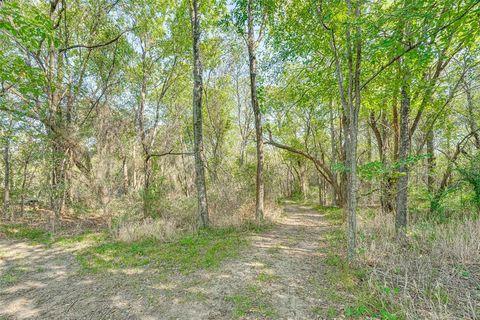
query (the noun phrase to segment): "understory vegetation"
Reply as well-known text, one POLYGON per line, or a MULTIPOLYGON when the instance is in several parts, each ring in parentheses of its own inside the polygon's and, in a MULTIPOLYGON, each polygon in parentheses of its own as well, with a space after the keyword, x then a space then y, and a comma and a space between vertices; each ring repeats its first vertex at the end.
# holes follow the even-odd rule
MULTIPOLYGON (((372 317, 382 319, 475 319, 479 313, 478 302, 480 247, 480 220, 475 217, 462 215, 447 223, 429 220, 422 218, 412 223, 408 230, 406 243, 397 243, 392 215, 386 216, 367 208, 360 212, 361 222, 359 230, 358 261, 353 265, 349 265, 344 255, 337 253, 345 250, 344 218, 339 210, 319 207, 319 211, 326 214, 334 227, 325 236, 326 243, 326 263, 329 267, 328 277, 329 281, 329 298, 344 306, 344 316, 358 318, 372 317)), ((337 314, 338 310, 333 309, 332 316, 337 314)))
POLYGON ((218 267, 224 260, 236 257, 240 251, 249 244, 248 236, 254 233, 264 232, 272 227, 267 224, 258 225, 251 223, 240 227, 218 228, 210 230, 202 230, 187 235, 179 236, 177 240, 172 240, 168 242, 162 242, 154 237, 146 238, 141 241, 130 242, 119 241, 104 232, 100 233, 85 232, 77 235, 54 235, 42 229, 27 227, 20 225, 0 225, 0 233, 10 238, 21 240, 26 240, 35 245, 44 245, 48 247, 72 248, 76 258, 82 268, 81 273, 94 273, 111 272, 117 270, 122 270, 127 273, 129 269, 141 268, 146 266, 150 269, 162 274, 169 273, 189 273, 193 271, 218 267))

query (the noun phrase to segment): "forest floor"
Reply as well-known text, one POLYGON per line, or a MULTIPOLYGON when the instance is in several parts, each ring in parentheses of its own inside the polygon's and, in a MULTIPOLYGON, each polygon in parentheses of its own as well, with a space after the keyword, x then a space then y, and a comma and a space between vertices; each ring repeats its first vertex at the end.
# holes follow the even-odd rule
POLYGON ((328 267, 325 267, 324 236, 330 227, 324 215, 309 207, 288 203, 284 208, 284 215, 281 221, 272 228, 264 232, 247 234, 248 243, 235 257, 224 260, 218 267, 210 269, 198 269, 188 273, 165 273, 148 265, 138 268, 118 268, 109 272, 91 273, 82 271, 82 265, 75 255, 83 246, 34 245, 29 242, 0 238, 0 319, 249 319, 329 319, 333 307, 326 297, 328 267))

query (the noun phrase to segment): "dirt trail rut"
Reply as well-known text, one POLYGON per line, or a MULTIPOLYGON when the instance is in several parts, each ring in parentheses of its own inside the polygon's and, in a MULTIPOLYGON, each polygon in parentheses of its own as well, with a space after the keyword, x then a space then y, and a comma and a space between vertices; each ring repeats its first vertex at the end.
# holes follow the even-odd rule
POLYGON ((328 226, 323 216, 310 208, 297 205, 285 205, 285 216, 277 226, 265 233, 252 236, 252 243, 237 259, 225 262, 220 268, 210 271, 201 270, 192 274, 169 277, 148 269, 132 272, 125 271, 92 276, 79 273, 80 268, 71 252, 56 248, 47 249, 41 246, 33 246, 22 242, 0 239, 0 319, 217 319, 321 319, 328 302, 322 300, 321 286, 325 278, 321 249, 321 238, 328 226))

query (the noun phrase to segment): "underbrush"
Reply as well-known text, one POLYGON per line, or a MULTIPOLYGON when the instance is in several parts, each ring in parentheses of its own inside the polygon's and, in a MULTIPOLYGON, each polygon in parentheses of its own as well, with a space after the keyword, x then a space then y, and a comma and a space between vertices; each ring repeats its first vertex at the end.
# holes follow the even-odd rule
POLYGON ((188 273, 200 269, 216 268, 220 263, 226 259, 235 257, 248 243, 246 235, 252 232, 263 232, 269 225, 245 225, 241 228, 203 229, 191 235, 184 236, 177 240, 171 242, 163 243, 151 239, 139 242, 126 243, 117 241, 113 242, 106 242, 84 249, 77 253, 77 258, 85 272, 94 273, 142 267, 147 265, 164 273, 173 272, 188 273))
POLYGON ((206 269, 218 267, 224 260, 236 257, 242 249, 248 245, 248 235, 252 233, 261 233, 273 226, 268 223, 261 224, 251 223, 246 223, 239 227, 218 228, 202 229, 187 235, 178 235, 177 239, 169 242, 151 239, 133 242, 125 242, 116 240, 106 233, 90 232, 69 236, 52 234, 44 230, 20 225, 0 225, 0 233, 9 238, 29 241, 33 244, 39 244, 51 247, 71 248, 82 268, 82 273, 90 273, 111 272, 122 269, 128 270, 147 266, 164 274, 169 273, 189 273, 199 269, 206 269))
POLYGON ((371 212, 362 211, 359 219, 358 254, 356 263, 352 266, 347 263, 344 256, 346 239, 344 229, 343 216, 340 210, 323 210, 333 226, 326 236, 327 244, 326 253, 327 274, 330 290, 326 293, 330 300, 341 306, 340 310, 330 310, 330 318, 342 313, 348 318, 399 319, 478 319, 480 312, 480 221, 473 219, 458 219, 442 224, 418 220, 409 227, 407 237, 407 245, 401 245, 396 241, 393 216, 376 215, 371 212))
POLYGON ((359 240, 359 251, 360 263, 369 270, 369 285, 382 287, 381 300, 396 306, 405 319, 450 319, 454 318, 465 319, 477 319, 480 315, 480 220, 465 219, 452 221, 444 224, 437 224, 425 221, 420 221, 410 226, 407 236, 407 246, 401 246, 395 240, 394 220, 393 216, 384 216, 380 215, 364 222, 360 229, 359 240))
MULTIPOLYGON (((187 210, 183 211, 179 210, 173 214, 165 214, 160 217, 144 219, 140 217, 130 217, 127 219, 120 219, 114 226, 114 234, 116 239, 123 242, 137 242, 150 240, 164 242, 173 241, 177 240, 183 236, 193 233, 197 228, 197 219, 196 212, 187 210)), ((231 210, 227 210, 228 204, 224 204, 224 208, 220 210, 212 205, 215 210, 211 210, 210 215, 210 223, 213 228, 232 228, 230 227, 242 228, 246 225, 251 225, 255 224, 255 203, 252 201, 247 201, 231 210)), ((282 212, 281 208, 270 202, 265 203, 265 221, 267 224, 272 223, 278 220, 282 212)))
POLYGON ((368 280, 368 269, 363 266, 357 265, 351 266, 346 260, 345 254, 346 250, 346 240, 344 224, 345 220, 342 210, 337 208, 321 207, 317 207, 318 210, 325 214, 330 223, 331 227, 324 236, 327 245, 322 249, 325 255, 326 273, 327 285, 321 283, 321 294, 325 296, 331 305, 323 315, 330 319, 341 317, 365 319, 384 319, 388 320, 399 319, 396 308, 390 303, 381 299, 381 288, 377 286, 370 286, 368 280))

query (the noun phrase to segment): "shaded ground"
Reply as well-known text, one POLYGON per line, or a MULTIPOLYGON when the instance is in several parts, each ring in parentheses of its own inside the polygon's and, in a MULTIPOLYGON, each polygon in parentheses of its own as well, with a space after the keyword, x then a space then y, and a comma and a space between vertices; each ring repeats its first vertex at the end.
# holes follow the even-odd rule
POLYGON ((322 283, 325 278, 321 250, 321 237, 328 227, 324 218, 311 208, 288 204, 285 208, 285 217, 279 225, 264 234, 252 236, 252 243, 237 259, 223 263, 220 268, 208 271, 202 270, 186 275, 168 276, 150 268, 117 271, 105 274, 89 275, 82 274, 81 269, 72 253, 76 249, 48 248, 0 238, 0 319, 233 319, 325 319, 328 302, 322 300, 322 283))

